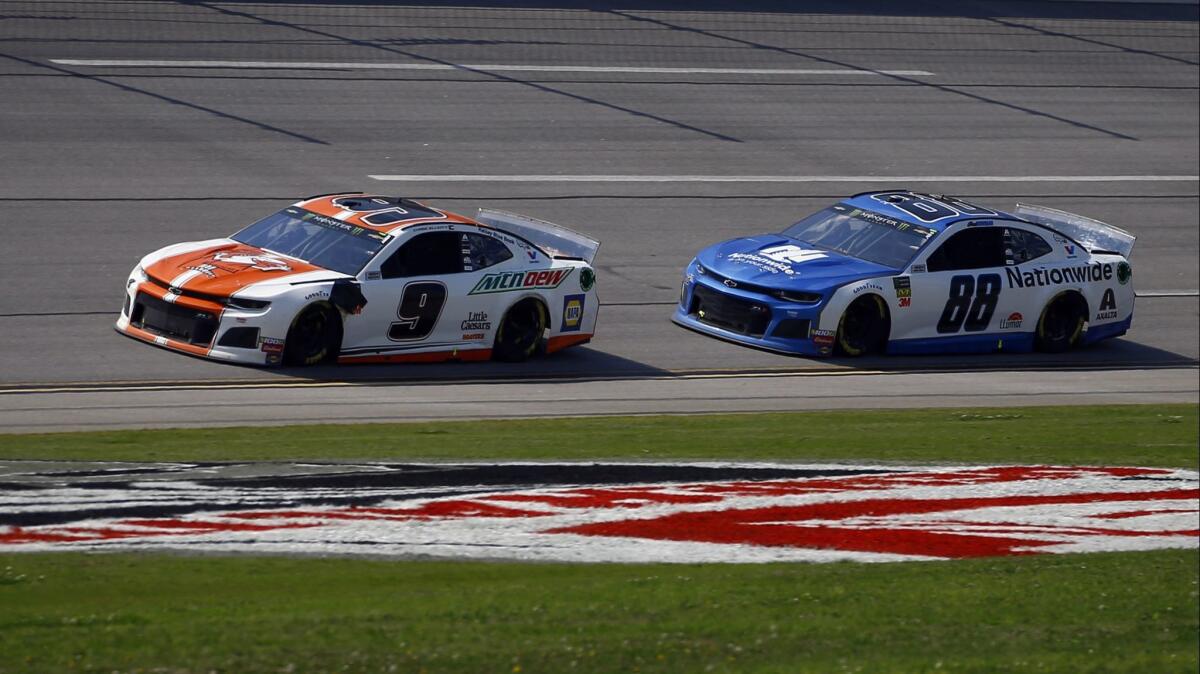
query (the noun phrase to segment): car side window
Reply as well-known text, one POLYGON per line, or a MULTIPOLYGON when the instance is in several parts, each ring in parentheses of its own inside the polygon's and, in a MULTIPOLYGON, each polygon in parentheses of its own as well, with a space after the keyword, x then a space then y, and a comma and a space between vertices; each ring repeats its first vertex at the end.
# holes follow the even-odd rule
POLYGON ((1021 264, 1050 253, 1053 248, 1041 236, 1033 232, 1021 229, 1007 228, 1005 232, 1006 257, 1009 264, 1021 264))
POLYGON ((1005 253, 1004 228, 991 226, 969 227, 954 234, 927 258, 927 270, 931 272, 999 267, 1005 266, 1006 258, 1005 253))
POLYGON ((421 276, 432 276, 464 272, 464 246, 461 233, 450 231, 419 234, 404 244, 381 265, 381 278, 401 278, 421 276))
POLYGON ((511 259, 513 255, 509 248, 502 242, 492 237, 474 233, 463 233, 463 243, 464 271, 477 271, 511 259))

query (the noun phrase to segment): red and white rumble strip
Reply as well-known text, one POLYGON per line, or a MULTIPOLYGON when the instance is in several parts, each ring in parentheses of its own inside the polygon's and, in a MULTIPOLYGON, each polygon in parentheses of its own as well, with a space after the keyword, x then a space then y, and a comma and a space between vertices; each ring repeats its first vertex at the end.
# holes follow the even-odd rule
POLYGON ((590 562, 644 562, 899 561, 1037 554, 1198 547, 1198 474, 1189 470, 1125 467, 997 466, 970 467, 804 466, 789 464, 674 464, 681 471, 705 469, 709 479, 692 481, 661 477, 665 464, 618 465, 623 469, 661 475, 654 481, 613 479, 616 464, 465 466, 479 474, 522 467, 532 478, 475 486, 459 480, 415 485, 410 478, 421 470, 436 473, 444 466, 361 464, 351 480, 324 482, 307 473, 302 480, 263 481, 261 472, 249 480, 147 479, 131 474, 118 481, 56 482, 44 472, 36 488, 5 489, 19 474, 10 470, 0 481, 0 551, 93 550, 177 550, 380 555, 590 562), (601 482, 537 487, 539 467, 606 476, 601 482), (747 480, 755 470, 803 476, 747 480), (713 480, 726 467, 731 478, 713 480), (388 474, 409 480, 389 482, 388 474))

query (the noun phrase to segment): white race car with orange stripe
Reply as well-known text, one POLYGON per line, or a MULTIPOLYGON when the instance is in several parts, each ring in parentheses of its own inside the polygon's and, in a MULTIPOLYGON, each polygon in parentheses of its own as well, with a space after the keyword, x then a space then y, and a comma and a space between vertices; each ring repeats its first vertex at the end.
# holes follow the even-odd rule
POLYGON ((194 355, 239 363, 304 365, 325 362, 384 362, 499 359, 519 362, 540 351, 547 353, 590 341, 596 327, 598 306, 592 262, 600 243, 562 227, 522 216, 483 209, 472 219, 406 199, 355 194, 318 195, 293 204, 226 238, 172 245, 145 256, 129 275, 123 309, 115 325, 118 331, 141 340, 194 355))

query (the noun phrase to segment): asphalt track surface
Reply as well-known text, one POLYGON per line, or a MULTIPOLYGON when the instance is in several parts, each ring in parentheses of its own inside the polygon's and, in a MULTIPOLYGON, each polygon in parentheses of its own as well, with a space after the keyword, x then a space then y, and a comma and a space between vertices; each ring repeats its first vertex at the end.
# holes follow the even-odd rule
POLYGON ((913 406, 1198 401, 1198 170, 1199 74, 1197 6, 1074 2, 806 3, 804 12, 780 10, 776 3, 554 2, 445 4, 182 2, 0 2, 0 288, 0 431, 517 416, 913 406), (585 231, 604 242, 597 260, 602 307, 599 333, 591 344, 518 366, 495 363, 263 370, 215 363, 170 353, 120 336, 112 330, 126 273, 142 254, 168 243, 222 236, 296 198, 342 189, 399 194, 469 214, 482 205, 523 213, 585 231), (687 332, 669 323, 681 269, 699 247, 720 239, 774 230, 847 194, 889 186, 944 192, 1003 209, 1022 201, 1078 212, 1127 228, 1140 237, 1132 259, 1139 296, 1133 331, 1122 339, 1067 355, 806 360, 752 350, 687 332))

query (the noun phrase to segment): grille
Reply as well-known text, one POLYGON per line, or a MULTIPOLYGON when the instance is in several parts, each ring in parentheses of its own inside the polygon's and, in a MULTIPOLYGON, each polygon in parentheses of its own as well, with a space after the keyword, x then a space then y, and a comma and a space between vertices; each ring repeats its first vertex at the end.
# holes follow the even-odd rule
POLYGON ((259 328, 241 327, 235 327, 229 329, 223 334, 218 343, 219 346, 223 346, 239 348, 256 348, 259 335, 259 328))
POLYGON ((219 322, 213 314, 173 304, 143 293, 138 293, 132 311, 131 322, 134 326, 157 334, 198 345, 207 346, 211 343, 219 322))
MULTIPOLYGON (((206 293, 180 288, 174 291, 179 295, 222 304, 227 304, 228 298, 223 296, 206 293)), ((148 275, 149 282, 167 291, 170 287, 168 282, 162 279, 148 275)))
POLYGON ((745 300, 718 292, 698 283, 693 290, 689 313, 701 322, 745 335, 757 337, 762 337, 771 319, 771 310, 764 304, 745 300))
POLYGON ((727 277, 712 271, 711 269, 705 268, 705 275, 720 283, 724 283, 727 281, 732 281, 737 289, 747 292, 772 296, 776 295, 778 291, 774 289, 741 281, 733 281, 727 277))
POLYGON ((781 338, 794 339, 806 339, 809 337, 810 319, 783 319, 772 332, 772 336, 781 338))

